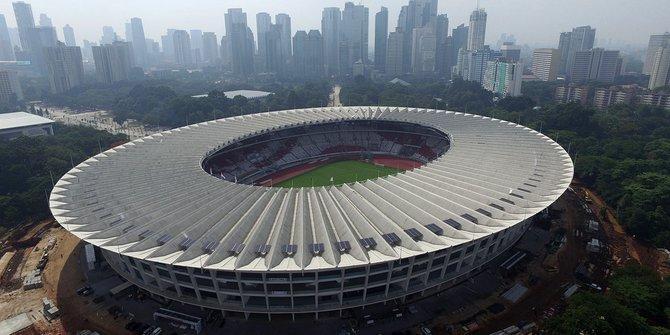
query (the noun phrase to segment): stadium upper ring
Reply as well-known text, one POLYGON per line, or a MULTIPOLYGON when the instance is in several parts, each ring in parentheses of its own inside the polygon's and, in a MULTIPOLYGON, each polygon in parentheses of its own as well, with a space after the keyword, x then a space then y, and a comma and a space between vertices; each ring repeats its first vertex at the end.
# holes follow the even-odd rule
POLYGON ((57 221, 76 236, 109 252, 151 262, 224 271, 304 271, 351 267, 398 260, 458 246, 511 228, 545 209, 565 191, 573 177, 573 163, 564 149, 545 135, 517 124, 493 118, 441 110, 392 107, 363 106, 314 108, 280 111, 240 116, 200 123, 162 132, 126 143, 92 157, 73 168, 58 181, 50 195, 50 208, 57 221), (417 125, 436 130, 448 136, 448 149, 423 162, 422 166, 394 175, 331 187, 279 188, 237 183, 205 170, 202 162, 222 149, 243 139, 291 127, 352 121, 375 120, 417 125))

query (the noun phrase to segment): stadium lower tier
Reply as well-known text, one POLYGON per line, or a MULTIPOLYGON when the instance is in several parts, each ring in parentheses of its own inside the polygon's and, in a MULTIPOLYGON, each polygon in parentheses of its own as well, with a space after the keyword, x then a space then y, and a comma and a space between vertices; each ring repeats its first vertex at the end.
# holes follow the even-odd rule
POLYGON ((404 302, 439 292, 465 280, 480 271, 484 265, 514 245, 530 225, 532 217, 518 224, 494 234, 457 246, 397 260, 360 266, 332 269, 325 271, 303 271, 297 272, 229 271, 168 265, 134 258, 103 250, 103 254, 111 266, 126 279, 152 294, 168 299, 201 307, 224 311, 227 316, 252 317, 288 317, 294 319, 304 317, 310 318, 339 317, 348 310, 398 299, 404 302))
POLYGON ((345 159, 363 159, 370 160, 376 157, 387 157, 416 162, 421 165, 440 157, 449 149, 450 141, 448 135, 436 129, 423 125, 398 121, 380 120, 348 120, 350 121, 329 122, 295 126, 267 131, 226 145, 205 158, 202 165, 204 170, 223 179, 239 183, 263 185, 272 177, 294 169, 301 169, 305 166, 320 165, 325 161, 330 162, 345 159))

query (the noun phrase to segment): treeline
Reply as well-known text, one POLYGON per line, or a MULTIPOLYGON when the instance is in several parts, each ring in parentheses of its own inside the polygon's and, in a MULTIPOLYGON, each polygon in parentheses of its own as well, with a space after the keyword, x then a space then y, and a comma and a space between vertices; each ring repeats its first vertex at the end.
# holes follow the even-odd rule
POLYGON ((576 165, 576 177, 596 190, 617 212, 619 218, 629 233, 660 247, 670 248, 670 111, 655 107, 622 105, 613 106, 603 111, 576 104, 553 104, 553 83, 524 85, 523 97, 494 99, 492 94, 482 89, 478 83, 455 80, 449 85, 445 83, 414 83, 410 86, 395 84, 378 84, 360 77, 342 85, 343 104, 354 105, 393 105, 448 109, 494 117, 519 123, 542 132, 556 140, 570 153, 576 165), (411 97, 410 103, 403 102, 411 97))
POLYGON ((47 194, 52 190, 52 182, 57 182, 69 169, 92 156, 113 146, 125 142, 127 138, 121 135, 116 135, 86 127, 54 124, 54 136, 20 137, 11 141, 0 141, 0 230, 7 229, 31 219, 42 219, 50 216, 47 200, 47 194))
POLYGON ((549 320, 544 327, 545 333, 558 335, 599 334, 652 335, 670 335, 669 323, 670 311, 670 285, 667 281, 663 281, 654 271, 636 264, 632 264, 619 269, 615 275, 610 278, 608 291, 604 294, 599 294, 588 292, 580 292, 571 297, 566 308, 563 312, 549 320))

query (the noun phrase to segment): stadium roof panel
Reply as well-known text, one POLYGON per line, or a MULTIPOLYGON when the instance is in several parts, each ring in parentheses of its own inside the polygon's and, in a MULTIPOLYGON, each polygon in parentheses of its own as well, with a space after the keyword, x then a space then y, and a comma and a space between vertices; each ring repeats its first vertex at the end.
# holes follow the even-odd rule
POLYGON ((86 160, 62 177, 51 193, 50 206, 55 218, 69 231, 87 241, 110 251, 174 264, 202 264, 204 268, 279 271, 353 266, 357 264, 382 262, 459 245, 518 224, 544 209, 563 193, 572 179, 573 165, 567 153, 549 138, 533 130, 506 121, 456 112, 412 108, 363 106, 314 108, 256 114, 206 122, 164 132, 130 142, 86 160), (206 156, 235 141, 275 129, 340 120, 376 120, 409 122, 431 127, 448 134, 451 144, 446 153, 420 167, 399 174, 351 184, 318 188, 290 189, 239 184, 208 173, 200 165, 206 156))

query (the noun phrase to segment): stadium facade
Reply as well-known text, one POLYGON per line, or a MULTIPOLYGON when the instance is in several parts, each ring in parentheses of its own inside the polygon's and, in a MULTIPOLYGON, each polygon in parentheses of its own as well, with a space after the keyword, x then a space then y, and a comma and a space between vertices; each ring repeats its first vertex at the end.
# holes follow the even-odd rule
POLYGON ((547 208, 566 190, 573 176, 573 164, 568 154, 550 138, 523 126, 498 119, 441 110, 366 106, 314 108, 263 113, 217 120, 179 128, 136 140, 98 154, 75 167, 60 179, 50 195, 50 209, 60 224, 76 236, 101 248, 110 265, 123 277, 153 294, 181 302, 245 316, 325 317, 341 315, 344 310, 394 300, 403 300, 431 294, 466 279, 511 246, 524 234, 533 216, 547 208), (401 173, 359 182, 325 187, 291 188, 267 187, 267 181, 286 171, 301 166, 350 157, 368 158, 382 156, 417 162, 417 167, 401 173))

